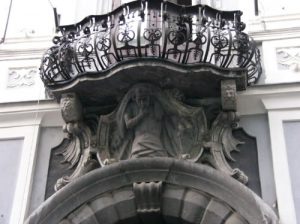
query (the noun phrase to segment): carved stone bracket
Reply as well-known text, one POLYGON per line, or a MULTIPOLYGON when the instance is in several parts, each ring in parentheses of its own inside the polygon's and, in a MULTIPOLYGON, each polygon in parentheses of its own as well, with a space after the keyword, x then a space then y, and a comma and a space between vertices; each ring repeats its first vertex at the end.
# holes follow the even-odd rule
POLYGON ((232 126, 234 126, 237 121, 237 117, 235 112, 221 112, 215 120, 210 130, 210 141, 205 143, 205 150, 204 154, 201 159, 201 163, 207 163, 219 170, 231 176, 239 181, 244 184, 248 183, 248 178, 242 170, 236 169, 231 168, 227 161, 227 160, 236 161, 232 158, 231 153, 233 151, 238 151, 237 146, 242 143, 233 137, 232 132, 232 126))
POLYGON ((75 168, 74 172, 69 176, 63 176, 62 178, 58 179, 55 188, 56 191, 60 189, 67 184, 73 180, 94 169, 99 167, 98 161, 93 158, 93 154, 91 149, 93 148, 93 140, 92 142, 93 136, 90 128, 83 120, 83 109, 81 103, 76 94, 73 93, 63 94, 60 102, 62 115, 63 118, 66 123, 63 128, 63 130, 66 134, 66 136, 62 142, 58 147, 58 151, 57 155, 63 156, 62 163, 70 163, 69 169, 75 168))
POLYGON ((221 83, 221 99, 222 107, 224 111, 236 111, 237 107, 236 90, 236 81, 232 79, 233 80, 222 80, 221 83))
POLYGON ((232 134, 232 130, 237 126, 238 121, 238 117, 235 111, 236 111, 237 102, 236 101, 236 85, 235 80, 222 80, 221 85, 221 96, 222 110, 213 122, 209 132, 210 140, 205 143, 205 150, 204 154, 201 159, 201 161, 209 164, 215 168, 231 176, 239 181, 244 184, 247 184, 249 178, 244 173, 244 172, 236 168, 234 169, 228 164, 227 160, 232 161, 236 161, 232 158, 231 153, 233 151, 238 151, 237 146, 243 143, 234 138, 232 134))

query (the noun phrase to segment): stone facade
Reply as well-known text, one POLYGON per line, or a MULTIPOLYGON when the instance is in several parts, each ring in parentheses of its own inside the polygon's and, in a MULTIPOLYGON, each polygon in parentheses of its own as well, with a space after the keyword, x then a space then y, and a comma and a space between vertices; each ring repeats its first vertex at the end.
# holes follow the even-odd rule
MULTIPOLYGON (((21 3, 14 6, 14 10, 19 9, 18 18, 23 18, 22 23, 15 20, 11 20, 17 29, 10 29, 5 43, 0 45, 0 102, 0 149, 9 140, 17 144, 16 151, 22 154, 22 159, 19 163, 17 157, 11 161, 11 166, 20 167, 16 174, 11 174, 9 169, 0 177, 8 183, 13 175, 15 184, 11 184, 10 192, 15 189, 13 193, 0 194, 1 201, 11 201, 8 210, 0 210, 0 222, 16 224, 21 223, 32 213, 31 220, 39 220, 36 216, 61 208, 62 214, 56 213, 63 223, 81 223, 80 219, 75 217, 85 215, 90 221, 100 216, 106 218, 103 214, 121 214, 108 216, 134 223, 137 218, 151 222, 151 218, 158 222, 162 219, 170 223, 182 220, 192 223, 206 222, 219 223, 214 220, 227 219, 228 223, 246 223, 252 220, 269 223, 276 222, 275 216, 253 192, 249 194, 249 188, 262 198, 278 215, 282 224, 296 224, 299 219, 299 202, 297 194, 297 181, 293 168, 298 156, 295 150, 297 140, 290 141, 292 134, 299 131, 295 121, 299 120, 299 94, 297 62, 297 51, 299 43, 299 14, 289 14, 287 6, 284 14, 269 14, 284 10, 277 2, 268 7, 268 1, 260 4, 260 16, 254 18, 252 2, 233 3, 228 0, 223 2, 217 1, 205 1, 226 10, 239 9, 245 12, 243 18, 251 18, 251 22, 247 22, 246 32, 255 39, 261 54, 263 70, 258 84, 245 89, 244 71, 235 71, 240 75, 235 78, 235 87, 231 79, 220 81, 234 73, 207 65, 208 72, 196 66, 174 66, 168 62, 162 63, 149 58, 142 62, 130 61, 119 67, 114 65, 104 76, 112 74, 110 82, 102 84, 101 77, 89 76, 79 76, 74 89, 54 88, 52 91, 57 100, 49 99, 38 74, 32 71, 38 67, 43 53, 47 47, 51 46, 50 40, 53 35, 50 30, 55 28, 48 25, 38 29, 35 22, 24 30, 18 28, 30 19, 21 3), (146 158, 133 159, 131 153, 119 160, 120 152, 109 154, 101 145, 100 134, 104 127, 116 128, 114 115, 120 109, 119 104, 132 89, 135 83, 149 83, 168 97, 172 96, 184 108, 192 107, 200 111, 202 119, 183 129, 174 128, 179 134, 177 139, 190 146, 192 145, 190 130, 202 127, 198 131, 201 144, 191 151, 177 154, 172 158, 169 154, 154 158, 152 163, 146 158), (103 180, 100 185, 105 186, 104 179, 119 169, 126 170, 133 166, 137 169, 144 165, 150 176, 152 166, 155 174, 160 170, 168 172, 170 176, 160 177, 129 179, 104 192, 103 187, 87 188, 93 195, 83 194, 83 198, 70 196, 96 179, 103 180), (181 179, 176 175, 178 169, 184 170, 226 187, 229 191, 221 195, 215 195, 223 189, 213 191, 198 183, 198 188, 188 182, 186 174, 182 174, 181 179), (50 206, 49 210, 35 209, 54 193, 54 185, 56 185, 58 199, 49 199, 45 204, 50 206), (239 207, 234 204, 242 198, 241 193, 249 200, 249 204, 239 207), (56 209, 56 200, 69 197, 69 202, 56 209), (244 207, 253 208, 251 217, 242 212, 244 207), (229 195, 239 196, 233 200, 224 197, 230 191, 229 195), (113 88, 115 83, 124 82, 121 88, 113 88), (230 137, 231 141, 223 141, 222 134, 230 137), (275 9, 265 13, 262 9, 271 7, 275 9), (66 209, 70 204, 74 205, 72 212, 66 209), (252 200, 264 206, 258 208, 252 200), (193 76, 186 79, 185 71, 193 76), (127 74, 127 78, 122 77, 122 70, 127 74), (244 183, 248 180, 246 187, 234 179, 244 183), (180 205, 180 208, 173 207, 169 204, 180 205), (155 76, 164 73, 164 78, 155 76), (109 209, 115 200, 114 209, 109 209), (177 177, 182 181, 174 183, 177 177), (194 80, 187 84, 184 80, 194 80), (73 96, 73 100, 63 100, 73 96), (216 216, 216 211, 221 211, 220 215, 216 216), (147 75, 138 77, 141 72, 147 75), (100 122, 101 118, 109 122, 100 122), (207 172, 214 175, 205 176, 207 172), (149 199, 147 191, 153 198, 149 199), (202 124, 205 118, 206 126, 202 124), (78 198, 78 204, 73 203, 78 198), (160 167, 165 163, 167 167, 160 167), (16 30, 20 33, 11 33, 16 30)), ((108 12, 109 5, 100 1, 93 1, 88 5, 77 0, 77 5, 67 5, 68 11, 58 4, 58 10, 62 15, 62 24, 77 22, 89 14, 102 14, 108 12)), ((36 3, 40 10, 39 18, 46 24, 52 24, 52 11, 41 3, 36 3)), ((163 107, 164 116, 170 117, 175 115, 163 107)), ((187 124, 190 118, 184 117, 182 123, 187 124)), ((131 118, 138 113, 132 108, 131 118)), ((145 123, 150 120, 143 118, 140 123, 145 123)), ((165 143, 160 139, 161 145, 165 147, 165 143)), ((8 143, 6 151, 12 148, 8 143)), ((122 175, 116 182, 123 180, 122 175)), ((290 7, 291 3, 287 1, 286 5, 290 7)), ((82 50, 82 59, 86 55, 82 50)), ((156 98, 150 97, 153 101, 157 102, 156 98)), ((128 176, 133 177, 128 169, 128 176)), ((130 101, 131 106, 136 101, 130 101)))

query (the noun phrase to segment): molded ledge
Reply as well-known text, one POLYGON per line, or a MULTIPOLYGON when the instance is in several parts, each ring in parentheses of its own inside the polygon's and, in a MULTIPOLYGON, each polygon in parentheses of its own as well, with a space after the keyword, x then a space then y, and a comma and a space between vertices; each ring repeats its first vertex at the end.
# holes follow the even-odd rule
POLYGON ((139 58, 120 62, 110 69, 102 72, 88 72, 82 74, 69 83, 61 84, 57 84, 49 87, 54 95, 59 99, 62 93, 71 92, 75 92, 86 105, 104 104, 110 104, 117 103, 118 99, 123 95, 135 84, 139 82, 149 82, 164 88, 176 88, 184 92, 187 97, 218 97, 220 94, 220 80, 231 79, 236 80, 237 90, 240 91, 245 90, 247 86, 247 70, 243 69, 227 69, 208 64, 200 64, 190 65, 180 64, 160 59, 139 58))

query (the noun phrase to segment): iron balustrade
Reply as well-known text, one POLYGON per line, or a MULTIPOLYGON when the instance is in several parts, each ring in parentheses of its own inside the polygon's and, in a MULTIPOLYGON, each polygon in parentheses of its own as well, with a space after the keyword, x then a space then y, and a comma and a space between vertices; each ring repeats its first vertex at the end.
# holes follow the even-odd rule
POLYGON ((160 60, 166 60, 182 64, 212 64, 218 67, 227 69, 242 68, 247 69, 247 79, 248 85, 256 83, 262 73, 259 51, 253 39, 243 32, 245 25, 241 20, 242 11, 220 11, 204 5, 188 6, 181 6, 166 1, 158 0, 145 1, 141 0, 126 4, 105 15, 92 15, 87 17, 80 22, 72 25, 58 27, 60 35, 53 38, 54 45, 43 56, 40 69, 43 82, 50 88, 60 84, 67 84, 79 76, 87 74, 93 74, 98 75, 123 61, 141 58, 156 58, 160 60))

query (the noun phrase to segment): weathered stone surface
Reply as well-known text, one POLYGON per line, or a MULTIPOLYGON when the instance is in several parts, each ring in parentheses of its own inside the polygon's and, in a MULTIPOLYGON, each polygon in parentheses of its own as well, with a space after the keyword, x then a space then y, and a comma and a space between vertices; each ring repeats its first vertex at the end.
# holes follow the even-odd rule
POLYGON ((226 111, 236 111, 237 107, 237 100, 236 85, 236 81, 233 79, 229 80, 222 80, 221 83, 221 95, 222 109, 226 111))
POLYGON ((185 161, 166 158, 141 158, 121 162, 91 172, 71 183, 51 197, 27 219, 26 224, 52 224, 61 222, 63 220, 68 223, 87 223, 84 221, 75 222, 74 218, 78 212, 87 220, 91 220, 97 217, 95 223, 103 223, 97 214, 101 214, 101 219, 110 216, 110 221, 104 223, 140 223, 137 217, 137 207, 133 206, 134 200, 133 187, 133 183, 142 182, 157 182, 161 181, 163 183, 161 208, 163 209, 157 213, 157 217, 161 217, 166 223, 175 223, 180 220, 189 223, 200 223, 197 221, 208 219, 221 221, 213 224, 223 223, 234 224, 243 223, 258 224, 270 223, 274 224, 278 223, 277 217, 271 209, 254 193, 246 187, 235 180, 224 175, 220 172, 207 166, 192 163, 185 161), (175 204, 181 205, 178 208, 173 210, 166 207, 171 201, 175 204), (120 215, 116 212, 124 209, 128 211, 129 216, 120 215), (91 213, 87 206, 93 208, 91 213), (194 212, 199 209, 199 213, 194 212))
POLYGON ((233 152, 232 155, 235 161, 229 161, 229 164, 245 172, 249 178, 249 180, 247 184, 247 186, 259 196, 261 196, 262 195, 261 190, 260 175, 259 171, 258 156, 258 151, 256 138, 246 133, 243 128, 239 128, 233 131, 233 135, 242 142, 244 143, 240 145, 239 144, 238 150, 239 148, 239 152, 233 152))
MULTIPOLYGON (((116 108, 110 113, 99 117, 94 113, 84 116, 82 105, 77 95, 73 93, 62 95, 61 102, 63 119, 67 122, 63 129, 66 133, 66 137, 58 148, 58 154, 63 156, 63 162, 67 162, 74 171, 70 176, 63 176, 57 180, 55 187, 57 191, 77 178, 99 167, 103 167, 122 160, 146 157, 170 157, 188 160, 193 163, 201 163, 208 164, 245 184, 248 182, 248 176, 241 170, 230 166, 228 161, 235 161, 230 154, 234 151, 238 151, 237 146, 242 143, 232 136, 233 127, 237 124, 238 118, 234 110, 224 110, 232 107, 231 103, 223 103, 223 110, 208 124, 205 111, 201 104, 197 106, 191 106, 184 102, 185 94, 178 89, 162 89, 155 85, 147 83, 137 83, 123 97, 116 108)), ((229 82, 235 97, 235 81, 229 82)), ((227 97, 226 93, 222 93, 222 98, 227 97)), ((222 86, 227 85, 224 80, 222 86)))
POLYGON ((141 214, 148 213, 156 213, 161 211, 161 204, 162 182, 142 182, 138 183, 133 183, 133 188, 137 210, 137 212, 141 214))
POLYGON ((176 88, 185 93, 187 97, 220 97, 220 84, 221 80, 232 79, 236 80, 237 91, 245 90, 247 85, 246 70, 242 69, 233 69, 219 68, 216 66, 204 64, 192 65, 177 64, 169 61, 165 61, 149 58, 145 59, 141 58, 123 62, 100 75, 96 73, 77 77, 77 79, 66 85, 57 85, 51 89, 52 93, 59 99, 63 93, 75 92, 79 97, 85 106, 98 105, 112 105, 117 104, 120 98, 136 83, 147 82, 154 84, 161 88, 176 88))
POLYGON ((172 93, 163 90, 154 85, 146 83, 141 83, 133 86, 123 98, 118 107, 110 114, 100 116, 98 128, 98 138, 99 156, 103 161, 108 160, 112 160, 117 161, 131 158, 150 157, 163 157, 186 158, 196 162, 201 155, 204 139, 207 129, 207 124, 203 108, 199 107, 192 107, 181 102, 172 93))

